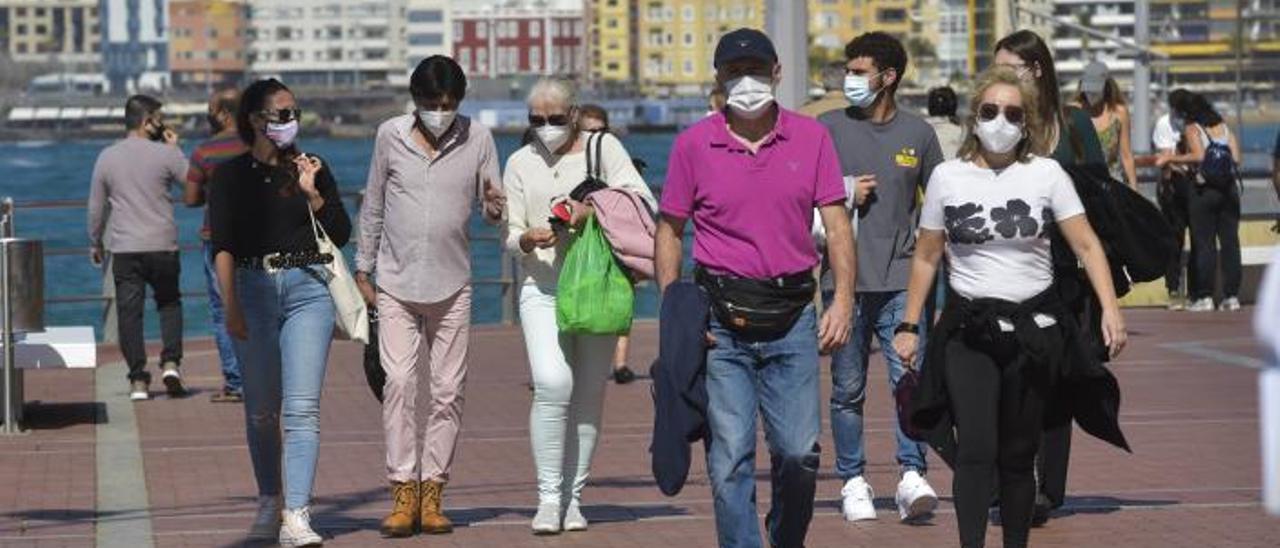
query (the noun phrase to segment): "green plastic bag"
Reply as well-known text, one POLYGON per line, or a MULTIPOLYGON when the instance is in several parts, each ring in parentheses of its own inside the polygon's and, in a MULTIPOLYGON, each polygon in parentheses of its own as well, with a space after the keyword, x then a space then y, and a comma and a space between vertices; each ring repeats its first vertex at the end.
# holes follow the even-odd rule
POLYGON ((557 291, 557 320, 560 331, 566 333, 605 335, 625 334, 630 330, 634 311, 634 288, 625 270, 616 260, 603 231, 592 215, 570 244, 560 273, 557 291))

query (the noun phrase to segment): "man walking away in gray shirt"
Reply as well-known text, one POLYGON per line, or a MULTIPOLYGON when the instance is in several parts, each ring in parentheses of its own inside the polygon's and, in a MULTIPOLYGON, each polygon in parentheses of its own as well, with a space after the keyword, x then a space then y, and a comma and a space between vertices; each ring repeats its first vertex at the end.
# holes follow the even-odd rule
POLYGON ((146 286, 150 285, 160 314, 163 345, 161 356, 162 377, 171 398, 187 394, 178 371, 182 355, 182 314, 179 287, 180 264, 174 210, 174 189, 181 186, 189 164, 177 144, 177 135, 163 124, 160 102, 150 96, 134 95, 125 104, 126 137, 101 152, 93 170, 88 209, 88 230, 94 264, 101 264, 104 249, 111 254, 111 268, 116 290, 116 309, 119 320, 119 341, 121 352, 129 368, 130 398, 135 401, 148 399, 151 376, 145 369, 147 359, 143 331, 143 311, 146 286))
MULTIPOLYGON (((837 456, 836 471, 844 482, 842 512, 849 522, 876 518, 872 489, 863 476, 866 461, 863 434, 863 410, 871 335, 877 336, 889 369, 890 389, 896 388, 910 364, 904 364, 891 345, 896 330, 920 331, 921 327, 902 324, 911 257, 914 251, 918 197, 935 167, 944 160, 933 128, 919 116, 897 109, 894 95, 907 67, 907 54, 898 39, 879 31, 855 37, 846 47, 845 95, 851 107, 822 114, 819 119, 831 132, 845 178, 853 177, 854 213, 857 217, 857 281, 853 331, 848 344, 832 352, 832 376, 831 421, 837 456)), ((937 496, 924 477, 926 470, 925 444, 913 442, 897 427, 897 459, 901 474, 895 499, 902 521, 927 518, 936 506, 937 496)))

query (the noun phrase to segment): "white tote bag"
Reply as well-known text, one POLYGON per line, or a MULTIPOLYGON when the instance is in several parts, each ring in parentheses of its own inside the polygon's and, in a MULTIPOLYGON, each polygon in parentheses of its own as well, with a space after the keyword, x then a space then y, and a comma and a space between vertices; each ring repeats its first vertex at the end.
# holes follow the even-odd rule
POLYGON ((341 249, 334 245, 315 218, 308 204, 307 209, 309 214, 318 252, 322 254, 330 254, 334 259, 325 266, 329 272, 327 279, 327 285, 335 307, 335 323, 340 336, 365 344, 369 344, 369 325, 366 304, 349 270, 341 249))

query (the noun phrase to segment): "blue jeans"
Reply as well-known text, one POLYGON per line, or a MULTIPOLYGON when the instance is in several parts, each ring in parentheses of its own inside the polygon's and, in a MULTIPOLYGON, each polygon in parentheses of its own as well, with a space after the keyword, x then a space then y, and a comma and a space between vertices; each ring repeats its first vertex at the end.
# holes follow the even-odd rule
POLYGON ((242 381, 241 370, 232 340, 227 331, 225 323, 224 310, 214 264, 212 246, 209 241, 204 241, 203 246, 204 269, 209 299, 209 307, 211 320, 215 341, 219 353, 222 374, 224 379, 224 389, 229 392, 241 393, 242 387, 242 381))
MULTIPOLYGON (((844 481, 863 474, 866 462, 863 434, 867 376, 871 338, 873 334, 877 337, 889 369, 889 390, 893 391, 906 371, 902 362, 892 345, 895 327, 903 320, 907 291, 887 292, 860 292, 856 294, 852 334, 849 343, 832 353, 831 370, 833 386, 830 407, 833 436, 836 447, 836 472, 844 481)), ((897 446, 897 462, 902 470, 916 470, 922 474, 926 472, 925 444, 912 441, 896 423, 897 414, 892 396, 890 402, 895 423, 897 446)), ((922 319, 920 339, 922 354, 928 322, 922 319)), ((931 306, 927 305, 923 318, 931 318, 931 306)), ((827 292, 823 297, 829 304, 833 294, 827 292)))
POLYGON ((812 516, 820 450, 817 442, 820 429, 819 363, 815 313, 810 305, 787 334, 778 340, 762 342, 747 341, 720 325, 713 315, 710 328, 717 344, 709 350, 707 363, 708 421, 712 437, 707 456, 720 547, 755 548, 761 547, 756 508, 755 460, 757 412, 762 414, 765 434, 771 457, 771 508, 765 521, 771 545, 781 548, 801 548, 812 516))
POLYGON ((260 495, 273 496, 281 492, 281 466, 283 462, 284 498, 286 508, 299 509, 309 504, 315 475, 319 444, 320 397, 334 325, 334 306, 326 285, 321 281, 322 271, 314 268, 292 268, 269 274, 260 270, 236 269, 236 289, 247 327, 248 340, 235 340, 237 354, 244 367, 245 420, 249 447, 260 495))

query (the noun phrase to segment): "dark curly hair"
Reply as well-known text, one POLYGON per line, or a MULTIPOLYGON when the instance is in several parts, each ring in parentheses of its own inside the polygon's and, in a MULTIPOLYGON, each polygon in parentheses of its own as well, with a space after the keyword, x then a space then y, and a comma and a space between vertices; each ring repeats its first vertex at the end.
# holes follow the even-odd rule
POLYGON ((897 75, 893 84, 887 89, 896 90, 904 75, 908 61, 908 55, 901 41, 889 34, 877 31, 873 31, 857 36, 845 46, 845 58, 850 61, 862 57, 870 58, 878 71, 893 69, 897 75))

